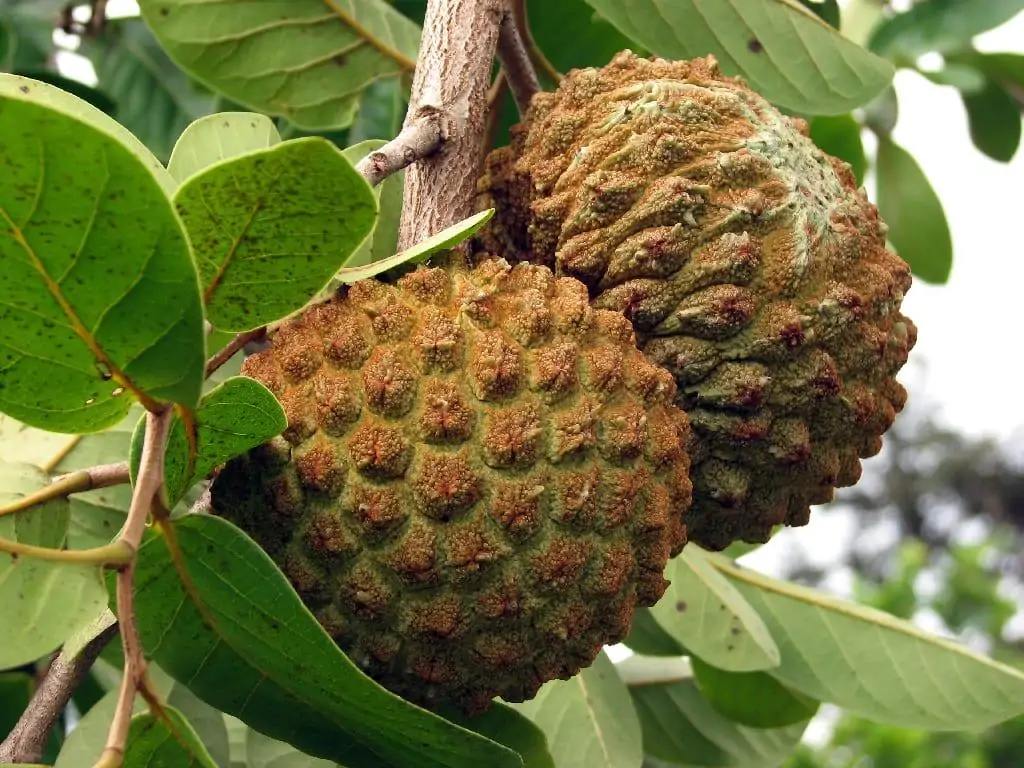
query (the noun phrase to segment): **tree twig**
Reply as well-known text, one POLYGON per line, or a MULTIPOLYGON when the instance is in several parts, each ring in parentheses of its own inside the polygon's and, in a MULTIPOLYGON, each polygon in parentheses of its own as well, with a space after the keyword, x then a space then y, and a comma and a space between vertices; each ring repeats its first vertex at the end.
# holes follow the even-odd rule
POLYGON ((134 555, 138 552, 149 515, 154 508, 163 508, 159 495, 164 481, 164 463, 167 437, 174 412, 169 406, 163 412, 147 412, 144 442, 136 484, 127 518, 118 541, 132 549, 133 559, 117 574, 116 589, 117 611, 120 624, 125 661, 122 684, 113 720, 111 724, 105 749, 96 768, 114 768, 122 764, 125 752, 127 735, 136 693, 142 688, 148 688, 145 659, 138 633, 134 610, 134 555))
POLYGON ((118 632, 118 625, 115 623, 98 634, 75 656, 71 658, 62 653, 55 659, 42 682, 35 692, 28 707, 22 714, 15 726, 0 746, 0 763, 40 763, 48 737, 77 688, 102 651, 118 632))
POLYGON ((543 72, 553 83, 558 84, 561 80, 562 76, 557 69, 546 57, 532 36, 529 27, 528 17, 525 0, 511 0, 511 7, 516 26, 527 50, 530 58, 536 68, 543 72))
POLYGON ((248 343, 261 339, 266 335, 267 329, 265 325, 255 329, 238 334, 220 350, 208 359, 204 374, 208 378, 222 366, 248 343))
POLYGON ((501 22, 497 47, 499 58, 516 102, 520 115, 524 117, 533 96, 541 90, 539 81, 524 40, 511 9, 507 9, 503 15, 501 22))
POLYGON ((405 122, 407 126, 432 113, 439 116, 443 144, 440 150, 409 167, 406 176, 398 250, 404 250, 471 215, 474 211, 475 189, 483 154, 483 138, 486 126, 486 102, 491 70, 504 4, 501 0, 428 0, 409 108, 405 122))
POLYGON ((128 483, 130 480, 128 462, 118 462, 75 471, 57 478, 49 485, 10 504, 0 507, 0 517, 28 509, 42 503, 76 493, 128 483))
POLYGON ((428 156, 439 148, 442 142, 441 117, 439 113, 433 110, 426 110, 410 123, 404 126, 398 136, 379 149, 369 154, 356 165, 356 170, 361 173, 371 186, 375 186, 389 176, 428 156))

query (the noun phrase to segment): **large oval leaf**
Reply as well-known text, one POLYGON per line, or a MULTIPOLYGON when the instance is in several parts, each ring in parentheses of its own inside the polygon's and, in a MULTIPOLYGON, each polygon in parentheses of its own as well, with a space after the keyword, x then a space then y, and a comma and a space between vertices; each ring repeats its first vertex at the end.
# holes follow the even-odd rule
POLYGON ((913 625, 876 610, 843 601, 818 591, 771 579, 715 557, 714 564, 731 581, 763 617, 782 653, 781 665, 769 672, 792 688, 822 701, 831 702, 865 718, 907 727, 937 730, 968 730, 985 728, 1024 712, 1024 673, 972 652, 956 643, 928 634, 913 625))
POLYGON ((163 708, 167 721, 148 712, 134 716, 131 720, 123 762, 123 768, 150 768, 155 765, 164 768, 218 768, 215 764, 192 727, 180 712, 167 705, 163 708))
POLYGON ((674 766, 728 768, 772 768, 786 761, 799 742, 807 722, 776 729, 749 728, 738 724, 718 712, 702 694, 687 672, 677 660, 633 657, 616 666, 629 682, 629 690, 641 722, 646 755, 645 768, 670 768, 674 766))
POLYGON ((721 670, 705 663, 696 656, 690 659, 695 679, 702 694, 718 711, 736 723, 757 728, 779 728, 809 721, 818 710, 819 702, 790 689, 766 672, 754 672, 740 673, 721 670))
MULTIPOLYGON (((55 649, 78 629, 86 625, 102 612, 107 602, 107 594, 102 581, 99 567, 59 563, 26 557, 15 558, 0 552, 0 603, 4 617, 0 624, 0 669, 16 667, 33 662, 55 649)), ((0 517, 0 537, 30 545, 61 548, 65 537, 69 516, 67 499, 57 499, 22 512, 0 517)), ((22 464, 0 464, 0 507, 13 502, 48 485, 49 477, 36 467, 22 464)))
MULTIPOLYGON (((119 532, 124 523, 131 501, 132 489, 129 483, 75 494, 70 497, 71 519, 67 540, 68 548, 83 549, 108 544, 119 532)), ((123 420, 105 431, 85 436, 76 443, 74 447, 61 458, 54 471, 58 473, 66 473, 98 465, 127 461, 132 431, 144 413, 141 407, 135 405, 123 420)))
POLYGON ((1021 142, 1022 128, 1021 108, 1007 90, 996 81, 988 80, 979 92, 961 94, 968 116, 970 134, 975 147, 989 157, 999 162, 1006 163, 1013 159, 1021 142))
POLYGON ((761 618, 734 587, 707 560, 707 552, 691 545, 671 561, 666 577, 671 584, 662 598, 649 612, 665 632, 689 651, 720 669, 736 671, 764 670, 779 664, 779 651, 761 618))
POLYGON ((115 99, 117 120, 142 141, 162 160, 167 160, 178 136, 192 120, 213 111, 214 99, 209 93, 200 93, 193 82, 169 59, 143 21, 137 18, 111 20, 100 36, 84 35, 78 52, 91 60, 95 70, 99 87, 115 99))
POLYGON ((879 211, 889 228, 888 236, 900 256, 909 264, 914 275, 929 283, 945 283, 949 277, 953 259, 951 235, 942 204, 923 171, 913 156, 889 137, 880 137, 876 162, 877 178, 877 203, 879 211))
POLYGON ((775 103, 805 114, 839 114, 868 102, 891 82, 894 71, 889 63, 847 39, 795 0, 586 0, 625 34, 665 58, 686 59, 714 54, 727 74, 741 74, 754 89, 775 103))
POLYGON ((569 680, 557 680, 546 683, 534 699, 513 706, 536 723, 545 734, 557 768, 641 768, 642 750, 640 725, 635 712, 629 702, 624 685, 607 656, 602 652, 592 665, 569 680))
POLYGON ((284 142, 270 148, 230 158, 191 176, 179 189, 174 200, 195 249, 208 319, 218 330, 242 332, 272 322, 303 306, 330 278, 371 232, 378 210, 377 200, 367 183, 335 145, 323 138, 311 137, 284 142))
MULTIPOLYGON (((210 474, 216 467, 280 434, 288 425, 283 408, 271 392, 255 379, 239 376, 230 378, 204 395, 194 414, 196 429, 195 450, 193 454, 183 422, 175 415, 169 431, 165 453, 165 492, 171 506, 175 505, 195 483, 210 474)), ((131 471, 134 480, 141 460, 146 421, 140 420, 136 425, 131 444, 131 471)))
POLYGON ((263 114, 244 112, 221 112, 198 119, 186 127, 175 143, 168 166, 169 171, 179 183, 218 162, 243 154, 268 148, 276 145, 282 141, 274 122, 263 114))
POLYGON ((317 130, 346 127, 351 123, 364 89, 377 80, 411 73, 415 66, 420 29, 382 0, 275 0, 243 3, 195 2, 191 0, 140 0, 142 15, 172 58, 194 77, 247 108, 285 117, 304 129, 317 130))
POLYGON ((966 47, 973 37, 1008 21, 1024 8, 1024 0, 931 0, 914 4, 905 12, 895 14, 875 30, 869 44, 872 50, 889 57, 899 55, 912 60, 930 51, 953 52, 966 47))
POLYGON ((166 540, 162 535, 149 535, 140 550, 136 575, 138 624, 144 647, 160 666, 207 703, 246 722, 249 726, 312 755, 362 767, 415 765, 421 768, 457 768, 481 765, 516 768, 523 764, 514 752, 408 703, 372 682, 341 652, 303 604, 269 557, 246 534, 218 517, 189 514, 173 524, 184 564, 195 591, 186 591, 166 540))
POLYGON ((122 420, 135 398, 152 405, 167 400, 193 408, 201 390, 205 352, 202 311, 195 270, 184 233, 165 192, 175 185, 158 161, 109 117, 83 101, 44 83, 0 74, 0 140, 5 164, 0 179, 0 352, 0 410, 28 424, 59 432, 93 432, 122 420))

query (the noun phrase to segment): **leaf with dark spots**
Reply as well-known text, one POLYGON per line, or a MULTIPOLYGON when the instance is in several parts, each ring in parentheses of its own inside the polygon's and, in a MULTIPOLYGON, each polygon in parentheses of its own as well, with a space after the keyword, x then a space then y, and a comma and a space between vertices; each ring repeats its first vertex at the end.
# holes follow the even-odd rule
POLYGON ((205 351, 200 297, 188 242, 166 194, 175 184, 156 158, 126 130, 93 106, 46 83, 0 74, 0 139, 6 168, 0 179, 0 340, 0 368, 3 372, 0 409, 25 423, 58 432, 88 432, 106 428, 122 420, 135 400, 152 409, 168 402, 194 408, 202 386, 205 351))
POLYGON ((287 2, 251 2, 240 13, 237 4, 186 0, 140 0, 139 5, 143 17, 170 56, 191 75, 244 107, 287 119, 304 130, 342 129, 352 123, 364 91, 374 83, 384 79, 396 80, 414 70, 421 29, 382 0, 291 0, 287 2))
POLYGON ((869 101, 890 83, 895 71, 890 63, 841 35, 798 0, 629 0, 586 0, 624 34, 657 55, 672 59, 686 59, 714 54, 726 74, 743 76, 752 88, 772 102, 804 114, 833 114, 846 112, 869 101))
POLYGON ((195 251, 209 321, 220 330, 240 332, 264 325, 302 307, 334 274, 371 232, 378 212, 377 200, 367 182, 332 143, 316 136, 288 141, 221 161, 189 177, 177 191, 175 202, 195 251))
MULTIPOLYGON (((169 432, 165 457, 165 489, 170 506, 176 504, 194 484, 209 474, 218 466, 281 433, 288 425, 283 409, 271 392, 254 379, 239 376, 228 379, 203 396, 194 414, 196 425, 196 454, 192 457, 184 423, 175 414, 169 432)), ((144 442, 144 420, 140 420, 132 437, 130 463, 133 481, 137 474, 144 442)))

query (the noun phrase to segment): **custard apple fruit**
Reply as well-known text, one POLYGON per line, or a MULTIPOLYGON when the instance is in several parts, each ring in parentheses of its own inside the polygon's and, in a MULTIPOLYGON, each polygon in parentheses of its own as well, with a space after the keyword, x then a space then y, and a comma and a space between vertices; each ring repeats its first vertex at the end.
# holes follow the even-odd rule
POLYGON ((481 185, 483 204, 498 209, 492 225, 479 240, 478 250, 545 265, 587 284, 594 307, 619 311, 631 320, 645 356, 672 373, 678 385, 677 401, 690 417, 693 504, 686 521, 690 540, 717 550, 736 540, 765 541, 777 524, 803 525, 811 505, 830 501, 835 487, 853 485, 861 473, 860 459, 879 452, 882 436, 905 403, 905 391, 895 379, 916 339, 915 325, 898 311, 912 280, 907 265, 886 247, 886 227, 856 184, 848 165, 821 152, 808 137, 805 122, 785 116, 740 81, 723 76, 712 58, 678 62, 640 58, 626 51, 604 68, 570 72, 555 92, 536 95, 524 123, 514 129, 512 145, 491 153, 481 185))
POLYGON ((365 279, 280 326, 267 349, 246 359, 242 372, 266 385, 282 402, 289 424, 282 436, 226 465, 211 486, 211 509, 246 530, 276 561, 329 634, 365 672, 399 695, 427 707, 455 706, 468 713, 481 712, 496 695, 513 702, 531 698, 546 680, 569 677, 592 662, 603 646, 626 637, 635 608, 655 604, 667 585, 662 571, 686 541, 684 515, 690 496, 687 416, 674 405, 676 382, 637 350, 632 328, 620 313, 590 308, 586 287, 540 266, 489 260, 472 268, 418 268, 392 284, 365 279))

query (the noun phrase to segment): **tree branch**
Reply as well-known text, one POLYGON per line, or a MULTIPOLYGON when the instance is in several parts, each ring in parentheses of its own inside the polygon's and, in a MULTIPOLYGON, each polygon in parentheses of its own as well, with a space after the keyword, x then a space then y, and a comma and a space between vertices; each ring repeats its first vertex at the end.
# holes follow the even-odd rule
POLYGON ((41 684, 15 726, 0 746, 0 763, 40 763, 47 739, 75 691, 102 651, 119 631, 116 623, 105 629, 88 643, 75 657, 69 659, 63 652, 55 659, 41 684))
POLYGON ((541 90, 539 81, 524 40, 516 23, 515 16, 509 8, 502 17, 497 45, 499 58, 516 102, 520 115, 524 117, 533 96, 541 90))
POLYGON ((146 662, 139 637, 134 611, 134 565, 150 511, 164 509, 160 495, 164 480, 164 466, 167 438, 174 411, 169 407, 160 413, 149 412, 146 416, 145 436, 137 479, 127 519, 118 541, 131 548, 133 556, 127 566, 118 572, 116 580, 116 597, 125 661, 121 688, 114 716, 108 734, 106 746, 97 766, 113 767, 122 765, 130 720, 136 693, 141 689, 148 689, 146 662))
POLYGON ((402 251, 424 240, 431 235, 468 217, 474 212, 475 189, 483 156, 487 92, 504 4, 501 0, 428 0, 425 20, 406 123, 408 127, 430 113, 438 116, 443 144, 438 151, 411 166, 406 174, 403 208, 398 247, 402 251))
POLYGON ((267 329, 265 325, 255 329, 238 334, 220 350, 208 359, 204 375, 208 378, 223 365, 249 342, 261 339, 266 335, 267 329))
POLYGON ((397 137, 364 158, 356 166, 356 170, 361 173, 371 186, 375 186, 389 176, 436 151, 442 143, 441 118, 440 114, 433 110, 427 110, 410 123, 405 126, 397 137))
POLYGON ((49 485, 6 506, 0 506, 0 517, 28 509, 42 503, 76 493, 123 484, 127 484, 130 480, 127 461, 111 464, 101 465, 73 472, 58 478, 49 485))

